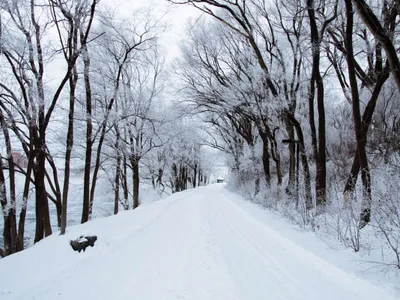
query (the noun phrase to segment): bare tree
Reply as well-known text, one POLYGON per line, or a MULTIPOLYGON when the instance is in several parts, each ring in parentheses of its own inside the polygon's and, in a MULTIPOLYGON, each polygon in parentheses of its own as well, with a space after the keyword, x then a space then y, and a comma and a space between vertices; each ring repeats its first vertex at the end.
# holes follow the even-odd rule
POLYGON ((62 192, 62 200, 60 220, 61 235, 65 233, 67 224, 67 209, 70 174, 70 161, 73 148, 74 134, 74 119, 76 92, 78 78, 78 74, 76 64, 76 56, 83 53, 85 68, 87 63, 87 44, 98 1, 96 0, 90 3, 76 3, 74 6, 69 3, 58 1, 51 1, 53 19, 56 25, 64 58, 68 65, 72 65, 71 73, 69 79, 69 104, 68 127, 66 141, 65 163, 64 172, 64 180, 62 192), (65 18, 67 25, 67 37, 65 42, 62 33, 60 18, 65 18), (58 14, 60 10, 60 17, 58 14))
MULTIPOLYGON (((293 96, 273 79, 272 70, 269 62, 273 61, 275 67, 277 60, 275 52, 269 57, 264 55, 265 52, 262 45, 266 44, 276 51, 276 41, 273 35, 270 42, 268 39, 267 31, 263 31, 257 21, 258 19, 254 13, 254 7, 260 8, 265 7, 265 11, 268 11, 265 2, 227 1, 170 1, 175 3, 192 5, 207 14, 218 20, 233 32, 244 39, 252 51, 256 59, 258 67, 261 68, 264 75, 263 80, 263 84, 270 98, 280 104, 280 96, 289 97, 293 96), (260 35, 263 42, 258 42, 260 35), (258 6, 252 6, 255 2, 258 6)), ((305 184, 307 208, 312 208, 311 189, 310 178, 305 145, 300 143, 304 142, 302 130, 300 123, 296 119, 294 115, 296 106, 289 102, 282 106, 281 113, 288 125, 289 138, 294 140, 294 132, 296 132, 301 150, 301 159, 303 171, 308 174, 304 177, 308 183, 305 184)), ((291 163, 291 178, 294 179, 294 161, 292 158, 291 163)), ((290 148, 292 157, 294 157, 294 146, 290 148)), ((294 72, 293 79, 298 75, 296 72, 297 68, 293 68, 294 72)), ((271 23, 268 27, 268 13, 266 16, 267 28, 271 28, 271 23)), ((292 86, 296 91, 296 84, 292 86)), ((297 98, 293 97, 292 101, 297 98)))
MULTIPOLYGON (((61 220, 61 190, 58 183, 57 169, 47 146, 46 135, 52 115, 64 88, 71 77, 81 50, 73 47, 73 31, 70 31, 69 39, 64 43, 61 32, 62 28, 57 26, 64 55, 67 62, 65 72, 61 77, 59 83, 55 88, 53 94, 47 92, 44 81, 47 69, 48 51, 42 48, 43 36, 51 23, 59 24, 57 10, 60 9, 61 15, 66 12, 65 7, 66 3, 51 1, 49 6, 40 5, 33 0, 24 2, 12 1, 4 4, 3 11, 7 13, 11 21, 10 25, 14 28, 14 32, 6 31, 7 38, 16 32, 24 47, 17 47, 11 39, 4 45, 2 54, 6 57, 14 78, 14 82, 10 81, 9 87, 3 85, 3 87, 14 100, 15 107, 18 107, 22 119, 29 132, 29 136, 25 135, 18 126, 13 126, 13 131, 20 140, 31 164, 35 163, 34 167, 30 165, 28 169, 24 195, 24 202, 29 188, 30 172, 33 171, 36 197, 36 231, 35 242, 52 233, 49 214, 48 197, 57 205, 59 224, 61 220), (18 95, 10 93, 14 84, 19 87, 22 95, 23 102, 21 103, 18 95), (53 170, 54 186, 45 167, 46 159, 53 170), (36 16, 50 11, 54 19, 45 20, 36 16), (57 198, 52 197, 47 193, 45 185, 46 179, 57 198), (69 53, 64 46, 69 42, 69 53)), ((96 2, 95 0, 88 10, 92 19, 94 14, 96 2)), ((11 119, 13 115, 7 114, 11 119)), ((90 26, 88 26, 87 33, 89 32, 90 26)))
MULTIPOLYGON (((333 8, 332 15, 327 18, 325 17, 320 29, 318 29, 316 11, 316 4, 314 0, 307 0, 307 9, 309 18, 311 33, 312 68, 312 73, 310 81, 309 96, 309 115, 313 148, 316 161, 316 203, 319 210, 325 206, 326 200, 326 144, 325 121, 324 92, 324 84, 320 69, 321 43, 326 29, 329 25, 337 16, 337 1, 332 4, 333 8), (314 105, 315 85, 317 89, 318 123, 318 140, 316 137, 316 133, 314 121, 314 105)), ((323 6, 327 4, 326 1, 319 1, 319 5, 323 6)))
MULTIPOLYGON (((367 159, 366 154, 360 155, 359 142, 364 143, 362 152, 366 151, 367 139, 369 128, 372 122, 375 109, 383 88, 389 77, 389 65, 382 54, 382 44, 379 42, 372 44, 367 29, 362 26, 362 24, 356 24, 359 28, 359 34, 350 33, 350 28, 343 29, 343 22, 346 20, 354 23, 357 18, 347 16, 342 16, 338 24, 334 27, 328 29, 331 42, 334 46, 334 51, 329 46, 327 49, 328 58, 332 64, 345 97, 352 105, 353 109, 357 109, 357 103, 355 108, 354 101, 361 103, 359 96, 361 90, 370 90, 370 97, 362 115, 359 111, 360 125, 360 129, 354 125, 354 129, 359 136, 357 140, 357 144, 352 166, 345 185, 344 191, 344 195, 346 206, 352 197, 360 170, 362 174, 364 190, 364 199, 360 222, 361 229, 369 221, 371 198, 369 176, 364 162, 364 168, 361 168, 361 158, 367 159), (341 65, 344 57, 347 62, 348 77, 344 71, 347 68, 341 65), (350 34, 352 34, 352 43, 349 44, 350 34), (367 67, 365 71, 363 65, 367 67), (352 90, 351 94, 348 90, 352 90), (361 83, 360 87, 358 81, 361 83)), ((385 28, 389 31, 394 28, 394 19, 390 9, 382 5, 382 17, 385 28)), ((348 7, 353 3, 349 2, 348 7)), ((358 109, 361 109, 360 103, 358 109)))
POLYGON ((129 166, 132 170, 133 196, 133 209, 139 206, 140 164, 142 158, 155 147, 157 147, 163 142, 157 137, 156 130, 157 124, 162 120, 157 120, 153 110, 154 101, 162 89, 162 83, 159 78, 162 70, 163 62, 161 55, 155 46, 151 54, 147 52, 143 58, 142 63, 132 66, 126 68, 123 74, 123 85, 121 93, 121 122, 127 130, 128 136, 128 140, 122 140, 127 147, 125 152, 128 156, 129 166))
POLYGON ((353 48, 353 14, 354 14, 351 0, 346 0, 346 18, 347 16, 346 33, 347 59, 349 78, 351 90, 352 103, 354 127, 357 144, 357 150, 359 158, 363 187, 363 202, 360 220, 360 228, 362 228, 370 221, 372 196, 371 193, 371 181, 370 174, 366 152, 366 136, 363 134, 362 127, 360 109, 360 103, 357 80, 356 79, 355 69, 353 59, 354 55, 353 48))
MULTIPOLYGON (((114 120, 110 120, 114 107, 115 102, 118 101, 123 75, 129 65, 137 63, 136 55, 146 51, 155 45, 159 35, 164 29, 160 19, 155 19, 148 11, 141 19, 138 16, 137 21, 128 26, 114 22, 113 16, 103 16, 101 29, 104 33, 102 37, 97 40, 99 54, 96 54, 99 59, 103 59, 103 63, 112 65, 111 70, 109 65, 103 65, 104 69, 99 65, 98 70, 102 76, 108 77, 112 87, 111 95, 104 95, 107 99, 105 104, 104 117, 97 132, 93 137, 89 146, 86 151, 85 175, 83 204, 83 208, 81 222, 83 223, 87 221, 91 218, 98 174, 101 166, 101 157, 103 145, 108 129, 112 127, 114 120), (98 143, 96 152, 94 168, 91 181, 88 177, 90 173, 91 163, 89 158, 92 155, 91 148, 97 135, 98 137, 98 143), (107 74, 107 68, 112 74, 107 74)), ((87 141, 91 134, 89 122, 87 122, 88 126, 87 137, 87 141)), ((86 90, 88 93, 88 86, 86 90)))
MULTIPOLYGON (((371 32, 384 48, 390 64, 390 70, 394 77, 394 78, 400 90, 400 62, 393 39, 392 34, 395 25, 394 24, 390 27, 383 26, 369 5, 363 0, 352 0, 353 3, 359 15, 371 32)), ((384 1, 384 4, 388 12, 389 19, 395 19, 400 12, 400 5, 398 1, 384 1)))

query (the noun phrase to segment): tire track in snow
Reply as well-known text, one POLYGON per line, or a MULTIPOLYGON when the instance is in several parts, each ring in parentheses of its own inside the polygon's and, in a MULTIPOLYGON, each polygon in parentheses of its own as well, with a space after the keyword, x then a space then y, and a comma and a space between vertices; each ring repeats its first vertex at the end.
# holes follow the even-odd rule
POLYGON ((237 276, 238 285, 244 290, 244 294, 253 294, 252 299, 262 299, 266 296, 276 299, 294 300, 303 299, 311 300, 324 298, 326 300, 350 300, 361 299, 365 300, 388 299, 394 299, 382 289, 371 285, 367 282, 351 274, 347 273, 335 266, 325 261, 291 241, 283 237, 276 231, 269 228, 229 199, 233 194, 221 188, 215 191, 214 201, 208 201, 211 212, 219 211, 219 215, 212 217, 215 227, 220 230, 215 232, 218 240, 223 241, 218 245, 224 250, 227 264, 237 276), (241 274, 240 270, 248 276, 259 277, 264 283, 264 288, 248 280, 241 274), (225 248, 235 248, 238 253, 232 255, 225 248), (264 271, 259 267, 265 265, 264 271), (240 244, 236 239, 242 240, 240 244), (249 271, 249 265, 253 272, 249 271), (225 239, 224 236, 231 236, 225 239))
POLYGON ((254 240, 250 238, 246 232, 241 229, 237 222, 242 223, 242 220, 232 215, 232 208, 224 203, 223 194, 218 194, 214 199, 207 202, 209 207, 209 220, 212 225, 214 237, 221 252, 221 256, 225 264, 225 268, 231 273, 232 279, 237 287, 238 293, 240 299, 264 299, 268 296, 275 300, 284 299, 303 299, 301 294, 297 288, 298 284, 292 277, 289 281, 288 287, 291 291, 279 292, 276 287, 282 286, 288 280, 283 272, 279 272, 279 268, 273 258, 270 259, 264 255, 260 246, 255 246, 254 240), (301 298, 292 298, 287 294, 295 295, 301 298), (274 288, 268 288, 272 286, 277 286, 274 288))
MULTIPOLYGON (((290 255, 286 249, 282 249, 283 257, 279 257, 275 256, 270 253, 270 247, 266 247, 260 244, 260 236, 256 237, 253 236, 252 232, 246 231, 242 227, 238 225, 238 217, 233 214, 231 210, 224 210, 228 211, 227 218, 229 221, 229 226, 237 236, 237 238, 243 241, 245 246, 249 253, 253 253, 255 258, 265 270, 265 278, 273 285, 284 287, 285 291, 278 295, 274 295, 274 299, 287 299, 289 293, 290 297, 294 296, 298 299, 309 299, 309 294, 304 289, 298 279, 291 273, 290 268, 281 263, 285 259, 284 256, 290 255)), ((221 198, 221 201, 230 201, 225 198, 221 198)), ((268 245, 274 247, 280 246, 278 245, 268 245)))

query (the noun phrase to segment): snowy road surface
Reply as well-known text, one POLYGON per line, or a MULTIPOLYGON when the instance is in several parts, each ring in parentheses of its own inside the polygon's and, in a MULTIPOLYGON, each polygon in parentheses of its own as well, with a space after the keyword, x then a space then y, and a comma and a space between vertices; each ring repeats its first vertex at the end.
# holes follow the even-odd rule
POLYGON ((294 243, 259 221, 231 200, 235 195, 226 190, 222 183, 176 194, 165 200, 140 207, 134 211, 121 213, 117 216, 92 221, 86 224, 69 228, 67 236, 53 236, 27 250, 0 261, 0 299, 34 299, 43 300, 66 299, 105 299, 109 300, 126 299, 149 300, 180 299, 207 300, 265 299, 276 300, 359 300, 396 299, 384 290, 340 269, 294 243), (95 234, 99 237, 94 248, 88 248, 85 253, 72 252, 67 240, 75 238, 81 234, 95 234))

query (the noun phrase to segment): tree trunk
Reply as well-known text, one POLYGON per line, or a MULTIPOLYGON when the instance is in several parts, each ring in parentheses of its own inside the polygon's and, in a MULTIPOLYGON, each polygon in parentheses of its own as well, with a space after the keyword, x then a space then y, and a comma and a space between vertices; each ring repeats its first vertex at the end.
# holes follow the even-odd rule
POLYGON ((270 139, 271 145, 271 154, 276 166, 277 178, 277 185, 280 186, 282 185, 282 173, 281 166, 280 155, 278 151, 277 150, 277 143, 275 137, 275 133, 278 128, 277 128, 273 130, 273 134, 270 139))
POLYGON ((180 179, 179 177, 180 185, 180 190, 182 191, 186 190, 186 176, 185 167, 181 162, 180 167, 180 179))
MULTIPOLYGON (((386 69, 378 75, 377 81, 370 99, 364 111, 362 120, 361 124, 364 137, 366 139, 369 128, 379 95, 384 84, 389 77, 389 73, 388 68, 384 68, 386 69)), ((347 180, 344 190, 344 198, 347 203, 351 197, 351 196, 354 191, 360 168, 359 151, 357 147, 350 173, 347 180)))
POLYGON ((262 158, 264 174, 266 182, 267 187, 270 187, 271 185, 270 163, 269 149, 268 144, 268 137, 265 136, 262 140, 263 140, 263 149, 262 158))
POLYGON ((304 138, 302 130, 300 124, 288 110, 285 110, 284 113, 287 119, 293 126, 295 128, 298 140, 298 145, 300 146, 299 151, 301 161, 303 170, 304 177, 305 199, 307 209, 313 209, 313 204, 311 190, 311 179, 306 152, 305 149, 304 138))
MULTIPOLYGON (((9 192, 10 194, 9 203, 7 203, 5 185, 3 190, 4 194, 4 200, 6 204, 3 208, 4 222, 8 225, 3 228, 9 231, 6 235, 9 240, 9 249, 8 254, 16 253, 17 249, 17 232, 16 209, 16 198, 15 175, 15 169, 12 150, 11 141, 7 125, 2 112, 0 111, 0 121, 5 141, 8 165, 9 175, 9 192)), ((1 177, 0 184, 5 184, 5 180, 3 170, 3 166, 1 166, 1 177)), ((7 256, 7 250, 6 253, 7 256)))
MULTIPOLYGON (((289 196, 294 194, 295 180, 295 145, 293 144, 289 144, 289 177, 288 184, 286 188, 286 192, 289 196)), ((290 140, 294 140, 294 129, 293 124, 289 121, 291 120, 285 120, 285 125, 288 136, 290 140)))
POLYGON ((198 168, 196 162, 194 168, 193 183, 193 188, 196 188, 197 180, 197 176, 198 168))
POLYGON ((126 154, 123 154, 123 166, 122 179, 122 183, 124 198, 124 209, 127 210, 129 209, 129 193, 127 181, 127 163, 126 154))
POLYGON ((312 60, 313 64, 312 69, 312 76, 310 85, 309 98, 310 122, 312 134, 312 141, 316 163, 316 201, 317 209, 319 210, 323 209, 326 203, 326 145, 325 122, 324 95, 324 87, 323 80, 320 73, 320 39, 316 19, 313 0, 307 0, 307 8, 310 22, 311 34, 311 40, 312 60), (314 90, 315 82, 317 87, 318 126, 318 140, 316 145, 315 134, 314 115, 313 117, 314 109, 313 107, 314 103, 314 90), (318 149, 316 152, 315 148, 318 143, 318 149))
MULTIPOLYGON (((93 173, 91 189, 90 190, 90 194, 88 211, 86 211, 87 215, 87 220, 83 222, 85 222, 91 218, 93 207, 95 192, 97 181, 98 173, 100 169, 101 163, 101 158, 102 148, 105 138, 107 127, 108 120, 115 100, 114 96, 113 98, 110 101, 109 105, 108 105, 105 118, 102 123, 99 141, 96 153, 96 158, 95 165, 93 173)), ((115 96, 117 92, 116 90, 113 95, 115 96)), ((82 214, 82 221, 84 220, 82 214)))
MULTIPOLYGON (((6 184, 6 179, 4 173, 2 158, 0 156, 0 201, 3 213, 4 223, 3 233, 4 245, 4 251, 3 256, 6 256, 16 252, 17 250, 17 241, 16 224, 16 220, 15 203, 13 204, 11 199, 9 204, 7 199, 6 184)), ((13 169, 14 168, 12 160, 12 156, 7 158, 9 165, 10 175, 14 172, 13 169)), ((3 118, 1 117, 1 125, 3 129, 3 133, 5 134, 4 130, 5 130, 4 126, 6 125, 3 118)), ((11 185, 12 181, 10 176, 9 182, 12 189, 11 185)), ((2 115, 0 111, 1 116, 2 115)))
POLYGON ((46 189, 45 184, 45 155, 44 151, 45 147, 45 142, 44 131, 40 136, 35 142, 35 148, 38 149, 36 157, 36 164, 34 168, 35 185, 36 205, 36 230, 34 242, 36 243, 48 236, 52 233, 49 214, 49 209, 46 189))
POLYGON ((60 201, 56 201, 55 204, 56 208, 57 220, 58 227, 61 228, 62 213, 63 211, 62 202, 60 201))
POLYGON ((56 206, 57 218, 57 224, 60 229, 61 223, 62 205, 62 201, 61 190, 58 178, 57 168, 52 157, 51 157, 49 153, 46 157, 47 159, 46 161, 49 163, 51 168, 53 172, 54 184, 52 181, 49 174, 48 173, 46 168, 45 172, 45 176, 52 192, 54 193, 55 197, 56 198, 51 200, 55 205, 56 206))
MULTIPOLYGON (((34 28, 35 46, 32 40, 28 39, 29 46, 35 49, 36 53, 37 61, 30 54, 30 66, 34 75, 37 92, 38 120, 38 126, 34 125, 35 136, 34 141, 36 153, 36 161, 34 169, 36 205, 36 224, 35 243, 50 235, 52 232, 49 213, 49 209, 45 181, 45 171, 46 157, 45 152, 47 148, 46 145, 46 125, 47 127, 45 112, 45 99, 43 78, 44 70, 44 62, 41 41, 42 39, 40 26, 35 18, 35 8, 34 1, 31 1, 30 6, 30 18, 34 28)), ((47 117, 50 117, 51 112, 50 110, 47 117)))
POLYGON ((198 181, 197 179, 198 183, 198 186, 201 186, 202 180, 202 170, 203 169, 199 168, 198 175, 198 181))
POLYGON ((84 179, 83 202, 83 208, 82 212, 81 223, 87 222, 89 218, 90 189, 91 183, 91 164, 92 150, 93 140, 92 133, 93 129, 92 118, 92 96, 90 78, 90 57, 87 48, 85 44, 83 53, 84 71, 85 96, 86 98, 86 143, 85 160, 84 179))
POLYGON ((315 85, 314 70, 312 73, 312 77, 310 81, 310 84, 308 96, 309 104, 308 102, 309 110, 309 120, 311 133, 312 151, 313 155, 313 159, 316 161, 318 157, 317 135, 317 133, 315 123, 315 118, 314 116, 315 112, 314 107, 315 89, 315 85))
MULTIPOLYGON (((164 170, 161 168, 159 168, 158 171, 158 173, 156 181, 156 185, 157 187, 162 186, 164 187, 163 181, 162 177, 163 179, 163 174, 164 170)), ((198 179, 198 185, 200 185, 200 181, 198 179)), ((200 174, 200 169, 199 172, 200 174)))
POLYGON ((8 203, 6 189, 6 180, 4 174, 3 164, 2 157, 0 157, 0 201, 3 213, 4 224, 3 231, 3 237, 4 249, 2 254, 4 254, 1 256, 6 256, 12 253, 12 248, 11 243, 12 245, 12 240, 10 227, 10 221, 8 215, 9 208, 8 207, 8 203))
POLYGON ((320 75, 317 77, 318 95, 318 144, 318 155, 316 163, 317 170, 316 171, 316 203, 320 210, 323 210, 326 204, 326 144, 325 121, 324 96, 323 81, 320 75))
POLYGON ((156 188, 156 178, 154 174, 152 174, 151 177, 151 181, 154 191, 156 188))
POLYGON ((119 191, 120 187, 121 167, 121 157, 119 149, 119 144, 120 136, 119 131, 116 127, 116 141, 115 146, 117 158, 116 159, 116 167, 114 183, 114 215, 118 214, 119 202, 119 191))
MULTIPOLYGON (((19 221, 18 230, 17 251, 21 251, 24 250, 24 242, 25 224, 27 208, 27 204, 29 195, 29 190, 32 170, 33 168, 33 155, 29 155, 29 159, 27 169, 25 180, 23 195, 23 203, 20 214, 19 221)), ((32 144, 30 147, 30 153, 33 153, 32 144)))
POLYGON ((353 14, 354 14, 351 0, 345 0, 346 6, 347 25, 346 26, 346 40, 347 54, 346 58, 348 66, 348 70, 351 89, 353 117, 355 134, 357 143, 357 147, 361 171, 361 174, 363 186, 363 198, 361 208, 360 220, 359 227, 362 228, 370 221, 371 205, 372 198, 371 193, 370 176, 365 147, 366 143, 366 137, 363 131, 361 120, 359 95, 353 59, 354 55, 353 50, 353 14))
POLYGON ((62 197, 62 201, 61 210, 62 208, 61 216, 60 233, 65 235, 67 224, 67 212, 68 198, 70 175, 70 163, 71 157, 74 141, 74 115, 75 99, 75 95, 76 85, 78 78, 76 67, 74 67, 72 76, 69 79, 70 90, 69 101, 69 106, 68 125, 66 145, 65 162, 64 179, 62 197))
POLYGON ((172 167, 172 176, 171 180, 172 186, 172 193, 179 192, 179 183, 177 167, 176 163, 173 163, 171 169, 172 167))
POLYGON ((139 205, 139 187, 140 183, 139 164, 139 159, 138 157, 134 157, 132 160, 133 180, 133 209, 137 208, 139 205))
MULTIPOLYGON (((70 92, 69 97, 69 107, 68 124, 65 159, 64 180, 62 194, 61 213, 59 227, 60 225, 60 233, 65 235, 67 224, 68 194, 69 190, 70 172, 70 163, 72 151, 74 143, 74 113, 75 101, 76 87, 78 79, 77 71, 74 60, 75 52, 77 48, 78 40, 79 21, 73 19, 71 15, 62 10, 63 14, 67 18, 69 25, 69 30, 67 44, 67 48, 63 53, 68 64, 72 69, 69 79, 70 92)), ((62 40, 61 35, 59 40, 62 40)))

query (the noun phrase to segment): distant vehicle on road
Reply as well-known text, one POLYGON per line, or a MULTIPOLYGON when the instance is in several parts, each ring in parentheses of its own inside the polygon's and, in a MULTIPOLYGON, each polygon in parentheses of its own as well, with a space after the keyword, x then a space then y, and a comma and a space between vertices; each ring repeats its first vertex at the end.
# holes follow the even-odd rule
POLYGON ((217 183, 223 183, 224 181, 225 180, 221 177, 218 177, 217 179, 217 183))

